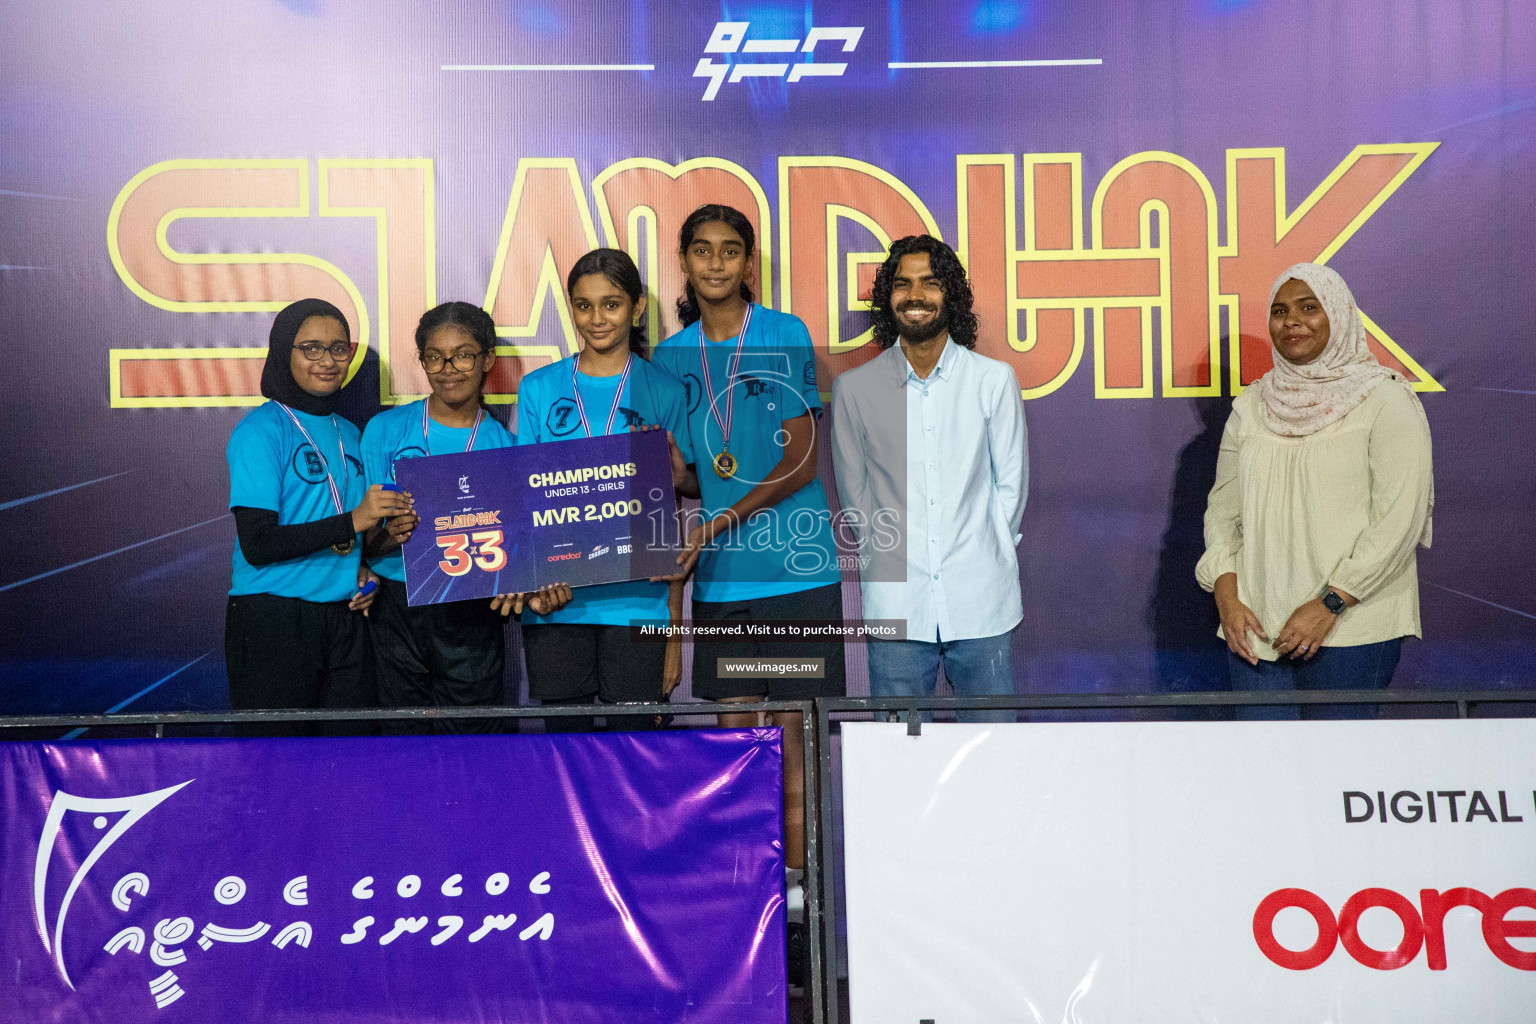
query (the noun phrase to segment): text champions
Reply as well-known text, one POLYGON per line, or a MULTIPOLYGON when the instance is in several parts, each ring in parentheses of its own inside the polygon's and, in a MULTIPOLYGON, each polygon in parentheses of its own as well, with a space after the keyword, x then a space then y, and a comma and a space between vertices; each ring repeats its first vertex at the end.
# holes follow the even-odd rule
MULTIPOLYGON (((596 491, 623 491, 628 488, 625 479, 636 476, 638 471, 635 463, 628 462, 533 474, 529 476, 530 488, 545 488, 545 497, 586 494, 593 489, 585 484, 590 481, 599 481, 595 486, 596 491)), ((643 506, 638 497, 590 503, 532 510, 533 527, 583 522, 630 518, 641 514, 643 506)))
POLYGON ((605 480, 636 476, 638 467, 632 462, 628 463, 585 467, 576 469, 531 474, 529 478, 529 486, 536 489, 583 483, 593 480, 605 480))

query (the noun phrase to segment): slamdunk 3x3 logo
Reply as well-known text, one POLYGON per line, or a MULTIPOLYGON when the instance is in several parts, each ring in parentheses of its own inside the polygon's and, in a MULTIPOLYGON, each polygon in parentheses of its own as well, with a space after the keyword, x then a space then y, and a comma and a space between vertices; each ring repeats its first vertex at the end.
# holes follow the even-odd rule
POLYGON ((817 62, 814 57, 819 44, 841 43, 841 53, 855 52, 864 31, 863 27, 813 27, 804 38, 748 39, 751 22, 717 22, 693 73, 693 77, 701 77, 709 80, 702 97, 705 102, 715 100, 723 83, 740 83, 747 78, 768 78, 785 79, 792 84, 811 77, 841 77, 847 69, 847 61, 817 62), (803 60, 742 61, 740 55, 791 55, 797 53, 813 55, 803 60), (718 63, 709 55, 730 55, 736 59, 718 63))
MULTIPOLYGON (((209 905, 195 893, 167 893, 152 878, 156 863, 126 864, 117 856, 109 905, 121 919, 101 921, 107 900, 92 898, 85 933, 115 931, 98 950, 75 950, 70 959, 90 977, 103 967, 102 956, 147 956, 152 965, 146 988, 157 1009, 163 1010, 189 993, 177 969, 193 977, 241 984, 230 972, 254 966, 258 972, 288 963, 293 954, 269 963, 240 964, 214 948, 216 943, 254 951, 263 939, 278 949, 355 949, 372 938, 382 947, 427 930, 434 914, 436 929, 419 948, 443 946, 478 917, 463 941, 475 943, 512 929, 520 942, 551 939, 556 916, 539 905, 552 890, 550 871, 539 871, 526 884, 534 905, 522 904, 528 922, 519 931, 520 915, 510 907, 513 878, 504 870, 467 880, 463 873, 404 874, 387 880, 364 874, 351 882, 350 895, 357 909, 335 914, 346 890, 322 892, 319 907, 312 907, 309 874, 263 873, 250 884, 237 874, 216 875, 201 864, 194 873, 207 876, 217 908, 204 914, 231 915, 221 923, 194 920, 197 904, 209 905), (468 915, 466 903, 483 902, 475 891, 482 888, 492 913, 468 915), (265 909, 241 905, 248 893, 268 896, 265 909), (402 911, 387 928, 368 908, 384 915, 402 911), (179 897, 183 904, 165 907, 179 897)), ((142 818, 195 780, 154 791, 121 797, 91 798, 56 790, 42 829, 33 872, 33 906, 38 936, 65 986, 77 991, 65 958, 66 921, 92 870, 142 818), (68 881, 60 898, 55 883, 67 873, 68 881)), ((97 997, 121 972, 103 972, 89 991, 97 997)), ((128 857, 143 857, 147 847, 139 841, 128 857)))

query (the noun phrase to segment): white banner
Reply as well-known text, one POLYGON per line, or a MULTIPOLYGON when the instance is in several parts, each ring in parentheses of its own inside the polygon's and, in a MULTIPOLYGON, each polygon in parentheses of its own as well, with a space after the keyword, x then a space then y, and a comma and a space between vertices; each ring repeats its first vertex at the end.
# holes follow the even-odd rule
POLYGON ((848 936, 852 1024, 1011 1022, 1085 1024, 1363 1024, 1532 1022, 1536 1013, 1536 721, 1466 721, 928 725, 914 738, 900 724, 848 723, 843 726, 848 936))

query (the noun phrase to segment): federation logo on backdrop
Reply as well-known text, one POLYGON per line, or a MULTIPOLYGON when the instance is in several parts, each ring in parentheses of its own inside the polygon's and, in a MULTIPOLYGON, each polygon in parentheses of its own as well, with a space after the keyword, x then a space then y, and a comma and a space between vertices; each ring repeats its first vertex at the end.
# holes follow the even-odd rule
POLYGON ((823 45, 823 52, 833 49, 833 44, 840 44, 839 54, 855 52, 864 31, 864 27, 818 27, 810 29, 804 38, 750 38, 751 22, 717 22, 692 75, 709 80, 701 99, 713 102, 724 84, 737 84, 749 78, 781 79, 793 84, 812 77, 841 77, 847 69, 847 61, 816 61, 815 56, 819 45, 823 45), (743 60, 747 55, 767 55, 767 60, 743 60), (712 55, 731 56, 732 60, 716 62, 712 55), (790 59, 798 54, 808 55, 803 58, 790 59))

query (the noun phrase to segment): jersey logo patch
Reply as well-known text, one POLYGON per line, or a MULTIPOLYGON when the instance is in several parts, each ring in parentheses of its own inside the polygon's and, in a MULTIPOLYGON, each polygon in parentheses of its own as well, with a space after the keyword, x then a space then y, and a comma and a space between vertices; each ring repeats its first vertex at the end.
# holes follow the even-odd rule
POLYGON ((574 400, 567 397, 562 397, 552 404, 546 417, 546 428, 552 436, 562 437, 575 431, 580 424, 580 418, 574 400))
POLYGON ((305 442, 300 445, 293 456, 292 465, 297 476, 302 480, 311 484, 316 484, 324 482, 326 475, 324 463, 316 451, 309 443, 305 442))
POLYGON ((737 382, 743 386, 745 397, 751 398, 760 397, 767 393, 770 381, 750 375, 743 374, 738 376, 737 382))
POLYGON ((411 458, 425 457, 427 453, 421 446, 412 444, 401 448, 396 451, 392 461, 411 458))

